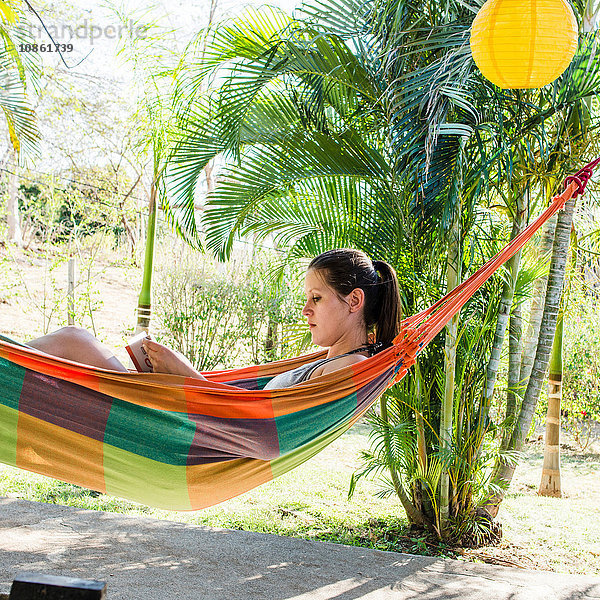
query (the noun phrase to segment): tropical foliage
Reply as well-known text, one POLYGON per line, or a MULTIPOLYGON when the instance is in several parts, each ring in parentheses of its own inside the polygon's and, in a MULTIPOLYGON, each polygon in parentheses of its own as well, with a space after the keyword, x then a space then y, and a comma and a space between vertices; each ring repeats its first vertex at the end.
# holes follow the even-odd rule
MULTIPOLYGON (((271 8, 259 9, 206 31, 182 59, 177 79, 177 136, 167 177, 173 194, 164 205, 185 239, 226 259, 237 237, 252 234, 255 240, 271 239, 284 253, 284 262, 307 258, 333 247, 353 246, 395 265, 401 281, 407 315, 426 307, 457 284, 525 225, 528 215, 540 207, 568 171, 590 154, 591 133, 598 125, 585 99, 597 93, 600 71, 595 53, 597 32, 583 35, 575 61, 557 82, 541 90, 503 92, 482 79, 471 58, 468 43, 470 25, 479 5, 452 1, 410 4, 397 0, 319 0, 303 7, 300 20, 271 8), (208 195, 199 220, 195 208, 205 166, 214 158, 222 163, 217 187, 208 195)), ((520 311, 541 269, 517 257, 475 296, 451 332, 440 336, 421 355, 417 369, 383 399, 379 415, 374 420, 375 446, 365 458, 365 472, 382 469, 389 474, 388 489, 399 495, 411 520, 441 535, 478 535, 490 522, 480 509, 494 497, 501 500, 505 466, 513 467, 515 453, 530 422, 531 412, 518 410, 524 380, 519 376, 522 351, 518 343, 512 345, 512 409, 497 411, 493 401, 502 348, 512 312, 515 332, 520 325, 520 311), (507 442, 500 448, 495 441, 504 431, 507 442)), ((548 315, 542 331, 554 334, 548 315)), ((576 4, 580 16, 587 6, 576 4)))

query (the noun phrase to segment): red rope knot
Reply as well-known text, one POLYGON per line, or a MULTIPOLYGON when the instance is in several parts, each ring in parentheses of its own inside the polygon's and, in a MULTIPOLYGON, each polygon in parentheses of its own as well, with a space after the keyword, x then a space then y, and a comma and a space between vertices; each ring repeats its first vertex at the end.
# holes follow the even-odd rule
POLYGON ((587 181, 583 180, 577 175, 573 175, 567 177, 564 182, 565 189, 572 183, 576 183, 578 187, 573 193, 572 198, 574 198, 584 193, 587 181))
POLYGON ((418 343, 415 339, 414 341, 404 342, 401 346, 397 348, 396 359, 396 365, 401 367, 403 369, 408 369, 414 365, 416 361, 416 356, 418 347, 418 343))
MULTIPOLYGON (((412 361, 411 365, 414 364, 416 355, 419 348, 419 342, 417 336, 410 335, 403 340, 396 346, 396 361, 398 364, 401 360, 404 367, 409 363, 406 361, 412 361)), ((419 332, 414 331, 415 335, 419 332)))
POLYGON ((409 369, 416 363, 416 359, 415 355, 410 355, 405 358, 403 364, 403 368, 404 366, 407 370, 409 369))
POLYGON ((414 327, 407 327, 404 334, 404 338, 402 344, 411 343, 415 342, 417 337, 419 333, 418 329, 414 327))
POLYGON ((396 352, 395 353, 397 359, 402 356, 406 353, 407 349, 417 345, 416 339, 419 334, 418 330, 414 327, 407 327, 401 331, 401 333, 394 339, 394 344, 396 352))
POLYGON ((419 343, 417 339, 413 339, 413 340, 408 341, 405 346, 405 350, 407 354, 408 355, 412 356, 416 356, 418 348, 419 348, 419 343))
POLYGON ((574 198, 584 193, 587 185, 593 173, 593 169, 597 167, 600 163, 600 157, 589 163, 574 175, 568 176, 565 180, 565 187, 568 187, 573 181, 578 186, 572 197, 574 198))

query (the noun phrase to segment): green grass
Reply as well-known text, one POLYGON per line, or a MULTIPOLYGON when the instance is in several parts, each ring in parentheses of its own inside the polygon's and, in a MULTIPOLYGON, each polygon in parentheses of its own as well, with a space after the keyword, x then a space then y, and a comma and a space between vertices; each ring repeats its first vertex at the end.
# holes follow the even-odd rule
POLYGON ((566 573, 600 574, 600 520, 598 516, 600 508, 600 455, 590 452, 582 455, 568 449, 564 451, 561 460, 562 498, 549 498, 536 495, 540 481, 543 448, 537 443, 527 454, 526 459, 517 472, 518 477, 503 504, 499 516, 503 523, 504 538, 520 546, 530 555, 538 558, 541 566, 566 573))
POLYGON ((201 525, 270 533, 389 550, 460 557, 471 560, 549 569, 567 573, 600 574, 600 521, 597 516, 600 508, 600 456, 592 453, 581 455, 569 451, 563 458, 563 486, 567 497, 559 499, 538 497, 536 493, 541 473, 542 456, 539 444, 531 445, 501 509, 504 537, 499 546, 462 552, 429 542, 426 538, 411 532, 399 501, 395 498, 381 499, 374 496, 380 487, 375 479, 362 479, 351 501, 346 498, 350 477, 359 465, 359 452, 368 447, 368 425, 359 424, 310 461, 274 481, 220 505, 197 512, 171 512, 154 509, 90 491, 10 467, 3 467, 0 473, 0 494, 43 502, 58 503, 82 508, 181 521, 201 525))

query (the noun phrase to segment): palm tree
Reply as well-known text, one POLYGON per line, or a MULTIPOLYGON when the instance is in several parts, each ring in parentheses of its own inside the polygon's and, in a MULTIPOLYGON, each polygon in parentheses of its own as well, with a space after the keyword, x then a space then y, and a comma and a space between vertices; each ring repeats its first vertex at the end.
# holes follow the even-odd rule
MULTIPOLYGON (((236 236, 253 233, 259 240, 272 235, 279 247, 287 248, 286 260, 308 257, 330 248, 351 245, 395 264, 406 291, 406 309, 414 312, 455 285, 480 258, 483 239, 495 236, 497 222, 483 217, 480 207, 486 198, 496 203, 506 192, 507 173, 513 171, 514 157, 561 110, 583 94, 583 88, 558 87, 559 95, 501 93, 477 74, 468 49, 468 33, 475 11, 453 0, 433 4, 428 12, 401 2, 326 0, 305 8, 306 19, 298 22, 273 9, 258 10, 211 30, 201 61, 192 54, 183 58, 178 95, 180 136, 171 160, 169 179, 175 196, 167 207, 185 238, 199 246, 205 238, 208 249, 226 259, 236 236), (219 183, 209 197, 200 222, 194 210, 196 190, 206 164, 218 156, 223 163, 219 183)), ((509 309, 502 312, 504 322, 495 325, 496 336, 489 335, 501 297, 492 283, 484 292, 489 307, 477 314, 485 335, 466 325, 446 335, 445 370, 439 368, 444 339, 435 342, 421 358, 420 370, 382 401, 382 455, 371 455, 370 469, 389 468, 393 486, 413 521, 421 521, 440 534, 462 510, 473 511, 477 503, 473 490, 464 492, 474 477, 472 466, 490 460, 481 450, 492 425, 488 417, 490 395, 481 383, 495 378, 489 367, 487 380, 481 359, 502 345, 509 309), (404 452, 403 458, 394 449, 397 440, 404 452)), ((516 182, 508 206, 513 215, 513 231, 520 229, 527 204, 522 193, 531 183, 516 182)), ((512 304, 519 262, 514 263, 503 300, 505 307, 512 304)), ((590 68, 582 77, 589 84, 598 73, 590 68)), ((590 52, 580 55, 580 65, 590 58, 590 52)), ((526 155, 529 165, 536 152, 526 155)))
MULTIPOLYGON (((445 244, 446 231, 454 232, 448 246, 454 253, 443 269, 448 275, 447 290, 461 280, 463 264, 460 249, 479 188, 481 169, 468 166, 479 145, 460 141, 477 127, 476 112, 459 83, 468 80, 473 67, 467 49, 468 20, 451 28, 450 42, 444 24, 433 32, 416 28, 403 61, 372 60, 372 56, 386 56, 386 45, 396 44, 401 34, 386 29, 390 13, 369 12, 359 19, 361 5, 346 3, 310 13, 314 20, 301 25, 276 12, 259 11, 216 30, 207 51, 208 61, 195 77, 186 76, 180 96, 195 98, 183 111, 181 140, 171 161, 175 165, 171 174, 178 197, 170 209, 180 214, 179 224, 190 239, 200 231, 193 212, 195 184, 205 164, 217 154, 232 158, 222 173, 222 182, 209 199, 203 219, 208 247, 226 258, 236 233, 275 234, 278 244, 289 246, 288 258, 311 256, 330 247, 352 245, 395 263, 407 284, 414 279, 407 265, 414 261, 414 243, 421 248, 445 244), (193 97, 207 76, 217 72, 226 83, 220 90, 193 97), (424 75, 412 76, 412 71, 422 60, 417 50, 430 54, 424 75), (378 37, 371 37, 371 47, 357 40, 368 24, 378 37), (430 130, 422 125, 426 117, 440 124, 430 130), (407 89, 414 90, 410 105, 406 103, 407 89), (323 34, 324 27, 331 27, 336 34, 323 34), (418 99, 422 98, 427 110, 420 109, 418 99), (460 185, 468 180, 467 191, 460 185), (466 218, 458 207, 464 205, 466 218), (455 49, 449 59, 447 49, 455 49)), ((446 416, 452 416, 455 362, 448 361, 446 416)), ((451 452, 452 423, 449 417, 442 425, 442 452, 451 452)), ((450 12, 449 4, 435 20, 442 24, 450 12)), ((447 346, 447 357, 456 345, 456 340, 447 346)), ((414 303, 427 301, 418 293, 414 303)), ((384 400, 382 415, 388 414, 384 400)))
MULTIPOLYGON (((555 82, 553 87, 542 94, 540 105, 548 107, 541 112, 545 116, 549 110, 562 115, 556 126, 549 154, 549 172, 556 181, 562 181, 566 174, 576 169, 575 165, 590 160, 597 129, 600 125, 598 119, 594 120, 591 111, 591 97, 598 94, 600 79, 600 68, 596 49, 600 36, 595 26, 599 8, 593 11, 594 1, 590 0, 586 3, 578 3, 583 27, 577 55, 565 73, 555 82)), ((551 356, 562 295, 575 202, 573 197, 559 215, 552 236, 552 252, 548 277, 543 298, 543 311, 536 310, 536 316, 540 321, 533 321, 533 329, 539 329, 537 343, 526 346, 520 371, 527 376, 519 381, 524 388, 520 411, 514 418, 511 434, 506 436, 506 449, 513 451, 520 451, 530 427, 551 356)), ((495 467, 494 481, 506 490, 514 474, 515 464, 503 464, 499 461, 495 467)), ((505 491, 500 491, 490 501, 489 513, 495 515, 505 491)))

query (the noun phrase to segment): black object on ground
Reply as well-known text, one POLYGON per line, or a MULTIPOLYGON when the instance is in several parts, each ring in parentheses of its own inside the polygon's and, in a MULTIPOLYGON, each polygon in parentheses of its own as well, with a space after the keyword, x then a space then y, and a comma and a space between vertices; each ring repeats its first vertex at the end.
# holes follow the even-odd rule
POLYGON ((101 581, 87 580, 62 576, 34 573, 21 573, 14 579, 8 600, 102 600, 106 598, 106 583, 101 581))

